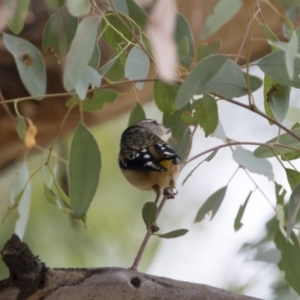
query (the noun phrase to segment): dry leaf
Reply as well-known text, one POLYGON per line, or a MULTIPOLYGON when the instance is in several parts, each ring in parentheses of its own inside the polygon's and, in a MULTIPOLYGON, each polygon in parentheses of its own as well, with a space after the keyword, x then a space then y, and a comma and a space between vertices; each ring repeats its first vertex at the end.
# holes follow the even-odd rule
POLYGON ((30 149, 36 145, 36 140, 35 138, 37 133, 37 129, 35 125, 33 124, 31 120, 27 118, 28 126, 25 134, 24 141, 25 147, 24 152, 27 153, 30 149))
POLYGON ((152 45, 155 62, 158 69, 159 75, 162 79, 168 82, 174 81, 176 77, 176 66, 177 56, 175 43, 173 37, 175 25, 176 17, 176 5, 174 0, 158 0, 156 4, 151 13, 149 21, 147 30, 147 34, 152 45))

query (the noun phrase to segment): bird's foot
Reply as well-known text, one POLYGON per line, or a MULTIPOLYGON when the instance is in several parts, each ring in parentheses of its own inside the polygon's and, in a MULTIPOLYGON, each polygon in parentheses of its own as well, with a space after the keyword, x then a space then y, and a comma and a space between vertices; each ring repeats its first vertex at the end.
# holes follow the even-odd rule
POLYGON ((166 195, 168 199, 174 199, 178 192, 176 191, 174 192, 172 188, 168 187, 163 190, 163 194, 165 197, 166 195))

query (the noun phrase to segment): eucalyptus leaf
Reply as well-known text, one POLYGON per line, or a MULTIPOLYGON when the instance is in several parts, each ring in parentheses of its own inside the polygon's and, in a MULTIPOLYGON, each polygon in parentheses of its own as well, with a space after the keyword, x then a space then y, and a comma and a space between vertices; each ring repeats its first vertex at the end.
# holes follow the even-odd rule
POLYGON ((272 52, 261 59, 258 63, 259 68, 266 74, 268 75, 278 82, 287 86, 291 86, 296 88, 300 88, 300 82, 299 78, 300 70, 300 58, 295 57, 294 64, 294 70, 293 79, 290 79, 286 69, 285 54, 283 50, 278 50, 272 52))
POLYGON ((202 60, 193 70, 188 76, 180 87, 175 101, 175 106, 178 111, 180 109, 190 102, 191 99, 194 95, 203 93, 205 91, 205 85, 216 75, 227 60, 227 57, 223 55, 211 55, 202 60))
POLYGON ((146 13, 135 1, 131 0, 126 0, 129 15, 131 19, 135 21, 138 26, 142 29, 143 29, 146 27, 147 21, 147 15, 146 13))
MULTIPOLYGON (((148 55, 141 49, 135 46, 130 50, 125 66, 125 77, 126 77, 130 80, 135 80, 146 79, 149 71, 150 65, 150 61, 148 55)), ((136 89, 141 90, 144 84, 144 82, 136 82, 136 89)))
POLYGON ((82 20, 78 26, 76 33, 71 45, 70 50, 67 56, 64 70, 63 79, 63 83, 66 90, 69 91, 73 90, 80 81, 84 75, 87 69, 86 68, 91 58, 96 44, 98 32, 99 23, 99 19, 94 17, 87 17, 82 20))
POLYGON ((128 126, 130 126, 139 121, 142 120, 146 119, 146 116, 143 108, 139 102, 137 102, 136 105, 132 111, 129 118, 128 126))
POLYGON ((66 6, 64 6, 51 16, 48 21, 44 29, 42 40, 42 48, 44 52, 49 46, 59 58, 63 58, 68 52, 72 41, 75 35, 76 30, 78 25, 78 19, 70 14, 66 6))
POLYGON ((300 184, 298 184, 294 189, 290 197, 289 202, 288 220, 287 223, 287 237, 290 238, 292 231, 293 228, 296 222, 297 216, 299 212, 300 206, 300 184))
POLYGON ((232 155, 234 160, 241 166, 247 169, 251 172, 263 175, 270 179, 274 179, 274 172, 273 174, 272 164, 266 159, 254 157, 254 153, 240 146, 237 146, 232 155))
POLYGON ((157 215, 157 207, 155 203, 153 202, 149 202, 145 203, 142 210, 142 214, 143 220, 147 228, 148 228, 156 221, 157 215))
POLYGON ((101 158, 99 148, 95 139, 88 129, 84 125, 80 123, 76 129, 72 140, 70 153, 69 174, 70 197, 71 203, 72 215, 76 218, 81 219, 85 218, 87 211, 94 196, 99 182, 99 178, 101 167, 101 158))
POLYGON ((225 186, 220 189, 211 195, 204 203, 197 213, 194 223, 200 222, 204 219, 206 215, 210 215, 210 220, 212 220, 215 215, 216 214, 224 199, 227 190, 227 186, 225 186))
POLYGON ((153 87, 153 94, 154 100, 158 109, 165 114, 171 114, 175 113, 175 100, 180 86, 176 83, 172 84, 160 81, 155 81, 153 87))
POLYGON ((177 229, 179 230, 175 230, 164 234, 155 234, 155 236, 157 236, 161 238, 167 238, 165 239, 176 238, 184 235, 189 231, 186 229, 177 229))
POLYGON ((119 57, 117 56, 113 56, 111 59, 100 68, 99 69, 98 71, 100 75, 105 76, 107 72, 111 69, 114 64, 119 57))
POLYGON ((195 101, 192 105, 194 109, 195 107, 194 118, 205 132, 205 137, 206 137, 213 133, 216 129, 219 121, 218 116, 218 108, 216 102, 216 100, 211 96, 207 94, 206 94, 200 99, 195 101))
MULTIPOLYGON (((266 74, 265 73, 264 80, 264 87, 263 85, 264 93, 263 91, 264 97, 264 105, 265 113, 270 117, 273 119, 276 119, 272 111, 270 104, 270 99, 269 95, 272 94, 278 84, 274 79, 266 74)), ((268 121, 270 125, 271 125, 275 124, 271 121, 268 121)))
POLYGON ((11 31, 15 34, 19 34, 22 30, 24 26, 24 23, 26 19, 28 8, 30 1, 31 0, 21 0, 23 1, 18 1, 13 13, 8 22, 8 26, 11 31))
POLYGON ((286 175, 291 189, 293 191, 300 182, 300 172, 297 172, 299 171, 293 169, 285 168, 286 175))
POLYGON ((281 253, 281 258, 278 264, 279 268, 284 272, 286 280, 291 287, 300 295, 300 284, 299 286, 300 278, 300 265, 295 262, 300 262, 300 247, 298 239, 296 235, 293 232, 291 236, 292 242, 288 241, 279 229, 274 239, 277 249, 279 249, 281 253))
POLYGON ((102 89, 93 92, 92 97, 88 96, 83 102, 82 105, 83 111, 97 111, 102 109, 104 104, 106 103, 110 103, 114 102, 118 95, 118 94, 115 90, 109 89, 102 89))
POLYGON ((26 229, 29 217, 30 208, 31 200, 31 190, 30 175, 28 167, 26 163, 24 163, 19 170, 17 177, 14 183, 12 188, 10 197, 14 207, 16 204, 18 207, 18 213, 19 217, 16 223, 14 232, 22 239, 23 239, 26 229))
POLYGON ((91 9, 90 2, 89 0, 67 0, 67 6, 70 13, 71 14, 76 17, 89 13, 90 9, 91 9))
POLYGON ((234 221, 234 230, 237 231, 243 226, 243 223, 241 221, 245 212, 245 210, 247 206, 249 200, 252 194, 252 190, 248 195, 243 205, 240 206, 238 212, 234 221))
POLYGON ((217 40, 211 43, 203 43, 198 46, 196 58, 197 62, 199 62, 208 56, 214 54, 218 53, 221 47, 221 43, 220 39, 217 40))
POLYGON ((190 104, 188 104, 180 110, 179 110, 174 113, 170 115, 166 114, 163 115, 163 124, 171 129, 172 136, 172 140, 173 138, 175 144, 179 143, 180 139, 182 138, 186 131, 189 125, 181 121, 181 114, 186 110, 190 110, 190 104))
POLYGON ((127 3, 126 1, 122 0, 112 0, 112 2, 116 9, 127 15, 129 14, 127 3))
POLYGON ((213 14, 210 15, 205 22, 203 29, 202 27, 201 35, 201 39, 205 39, 210 36, 216 32, 226 23, 232 19, 241 7, 243 3, 243 1, 239 0, 220 0, 215 6, 213 14))
POLYGON ((124 48, 133 37, 132 33, 133 29, 133 27, 131 23, 128 19, 123 16, 119 15, 119 17, 118 17, 114 15, 109 15, 109 11, 102 20, 101 27, 101 33, 103 37, 103 38, 107 44, 118 52, 124 48), (124 26, 124 22, 126 25, 128 26, 124 26), (119 19, 121 17, 122 21, 119 19))
POLYGON ((192 61, 191 59, 194 55, 194 40, 192 32, 190 26, 188 22, 182 14, 178 13, 177 12, 174 34, 174 39, 178 47, 179 60, 185 67, 189 67, 192 61))
POLYGON ((42 56, 38 49, 34 45, 30 43, 26 40, 3 32, 3 39, 4 45, 8 51, 12 54, 15 60, 17 66, 18 72, 22 82, 30 95, 35 96, 39 96, 39 100, 46 92, 46 73, 45 64, 42 56))
POLYGON ((25 136, 25 135, 27 128, 24 117, 19 115, 17 117, 17 131, 18 135, 21 140, 24 140, 25 136))
POLYGON ((280 84, 278 84, 269 95, 270 107, 274 116, 279 122, 283 122, 287 114, 289 107, 290 92, 290 88, 287 86, 280 84))
MULTIPOLYGON (((274 146, 273 148, 273 152, 269 147, 263 146, 259 146, 259 147, 255 149, 254 154, 256 157, 263 158, 267 158, 275 156, 274 151, 276 154, 280 153, 281 155, 285 155, 289 153, 294 152, 294 150, 290 149, 280 146, 274 146)), ((292 147, 300 150, 300 141, 288 133, 284 133, 279 136, 272 139, 266 142, 266 144, 270 144, 271 145, 278 142, 278 143, 292 147)), ((292 128, 292 132, 300 137, 300 127, 293 129, 292 128)))
POLYGON ((75 90, 78 96, 81 100, 84 100, 87 94, 90 85, 97 87, 100 86, 102 77, 101 76, 97 71, 88 65, 84 67, 81 77, 75 86, 75 90))

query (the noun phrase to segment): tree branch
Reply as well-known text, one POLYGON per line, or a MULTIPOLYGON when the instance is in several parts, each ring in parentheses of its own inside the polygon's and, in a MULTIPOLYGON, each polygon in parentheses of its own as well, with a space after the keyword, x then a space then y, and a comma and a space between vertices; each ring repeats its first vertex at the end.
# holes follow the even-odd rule
POLYGON ((0 299, 11 300, 35 300, 39 299, 50 300, 67 299, 78 300, 87 299, 100 300, 111 299, 118 300, 137 299, 144 300, 148 299, 181 300, 190 300, 194 299, 201 300, 207 299, 222 300, 260 300, 257 298, 241 295, 232 292, 209 286, 200 284, 185 282, 144 274, 131 269, 113 268, 71 269, 46 269, 45 265, 38 260, 30 251, 26 244, 20 241, 17 235, 13 235, 11 239, 6 243, 2 252, 2 257, 10 271, 10 278, 0 281, 0 299))

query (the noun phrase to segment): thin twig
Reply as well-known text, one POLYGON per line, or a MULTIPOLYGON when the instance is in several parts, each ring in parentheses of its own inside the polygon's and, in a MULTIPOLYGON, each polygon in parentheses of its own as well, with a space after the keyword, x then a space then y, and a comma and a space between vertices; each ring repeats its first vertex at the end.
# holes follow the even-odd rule
MULTIPOLYGON (((130 269, 137 270, 139 263, 142 257, 147 245, 150 238, 153 234, 151 227, 151 225, 148 229, 146 234, 141 245, 133 264, 130 269)), ((156 218, 157 220, 165 204, 168 199, 168 196, 166 195, 165 194, 158 208, 157 213, 157 218, 156 218)))

